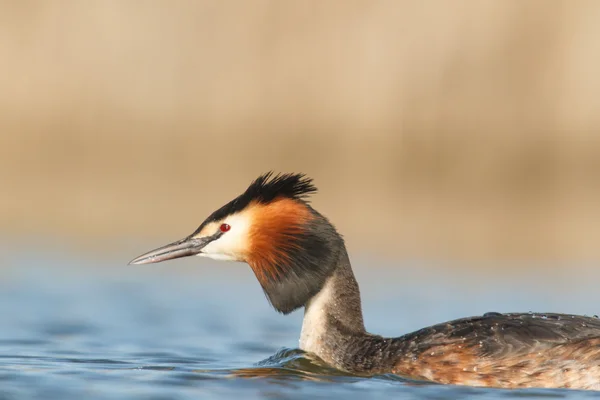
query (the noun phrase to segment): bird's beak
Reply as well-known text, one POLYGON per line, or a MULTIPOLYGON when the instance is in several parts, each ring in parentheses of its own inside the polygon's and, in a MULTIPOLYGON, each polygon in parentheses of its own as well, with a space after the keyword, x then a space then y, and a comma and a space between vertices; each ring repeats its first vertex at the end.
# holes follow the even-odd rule
POLYGON ((157 263, 168 260, 200 254, 202 249, 210 242, 216 238, 212 236, 208 236, 200 238, 188 237, 170 244, 161 247, 146 253, 132 260, 128 265, 137 264, 144 264, 157 263))

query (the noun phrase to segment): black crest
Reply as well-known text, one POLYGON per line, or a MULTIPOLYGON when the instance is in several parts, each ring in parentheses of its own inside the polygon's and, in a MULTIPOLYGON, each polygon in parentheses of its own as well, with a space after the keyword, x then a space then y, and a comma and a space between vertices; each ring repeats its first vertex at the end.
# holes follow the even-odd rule
POLYGON ((306 198, 311 194, 316 193, 317 189, 312 183, 312 179, 301 173, 293 173, 275 174, 271 171, 260 176, 252 182, 245 192, 210 215, 192 235, 194 235, 201 231, 204 226, 211 222, 220 220, 231 214, 241 211, 245 208, 253 201, 265 204, 282 197, 307 202, 306 198))
POLYGON ((245 192, 240 198, 248 197, 248 202, 254 200, 263 203, 268 203, 279 197, 285 197, 293 199, 305 199, 311 194, 316 193, 317 189, 312 183, 312 179, 307 177, 301 173, 296 174, 290 173, 273 175, 272 171, 262 175, 255 180, 251 184, 245 192))

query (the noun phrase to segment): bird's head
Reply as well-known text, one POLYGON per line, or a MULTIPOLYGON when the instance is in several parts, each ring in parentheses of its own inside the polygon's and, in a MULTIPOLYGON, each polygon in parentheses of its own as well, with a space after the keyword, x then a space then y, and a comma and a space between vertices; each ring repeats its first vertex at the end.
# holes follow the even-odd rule
POLYGON ((344 247, 343 240, 331 223, 308 204, 307 196, 317 191, 311 179, 302 174, 278 174, 267 173, 254 180, 244 193, 214 212, 190 235, 185 238, 142 255, 131 261, 130 264, 141 264, 156 263, 177 258, 195 255, 216 259, 246 262, 251 266, 267 297, 276 310, 286 314, 302 306, 320 290, 337 265, 340 251, 344 247))

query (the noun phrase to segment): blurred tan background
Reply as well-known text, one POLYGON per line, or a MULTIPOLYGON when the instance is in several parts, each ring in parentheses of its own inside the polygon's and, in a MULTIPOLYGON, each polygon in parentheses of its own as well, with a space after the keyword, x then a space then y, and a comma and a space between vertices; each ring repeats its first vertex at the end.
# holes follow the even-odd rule
POLYGON ((595 1, 294 1, 20 1, 0 1, 0 235, 11 240, 71 241, 97 249, 123 246, 135 239, 155 245, 187 235, 212 211, 241 192, 252 179, 266 170, 304 172, 313 177, 321 192, 312 202, 343 231, 353 253, 377 253, 401 258, 498 260, 507 259, 564 260, 598 260, 600 252, 600 3, 595 1))

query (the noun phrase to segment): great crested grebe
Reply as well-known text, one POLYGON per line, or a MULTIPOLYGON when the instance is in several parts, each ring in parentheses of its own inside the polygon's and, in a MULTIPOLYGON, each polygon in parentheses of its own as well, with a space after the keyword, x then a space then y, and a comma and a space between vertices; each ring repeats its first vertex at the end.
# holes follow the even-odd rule
POLYGON ((386 338, 368 333, 364 327, 359 289, 353 273, 343 239, 332 224, 308 204, 307 196, 317 191, 311 180, 302 174, 279 174, 267 173, 254 180, 244 193, 213 213, 188 237, 145 254, 133 260, 130 264, 146 264, 195 255, 221 260, 243 261, 250 265, 272 306, 281 313, 286 314, 305 306, 299 349, 315 354, 331 366, 347 372, 364 375, 392 373, 408 378, 448 384, 509 388, 557 388, 600 389, 600 320, 590 317, 560 314, 494 313, 446 322, 395 338, 386 338))

